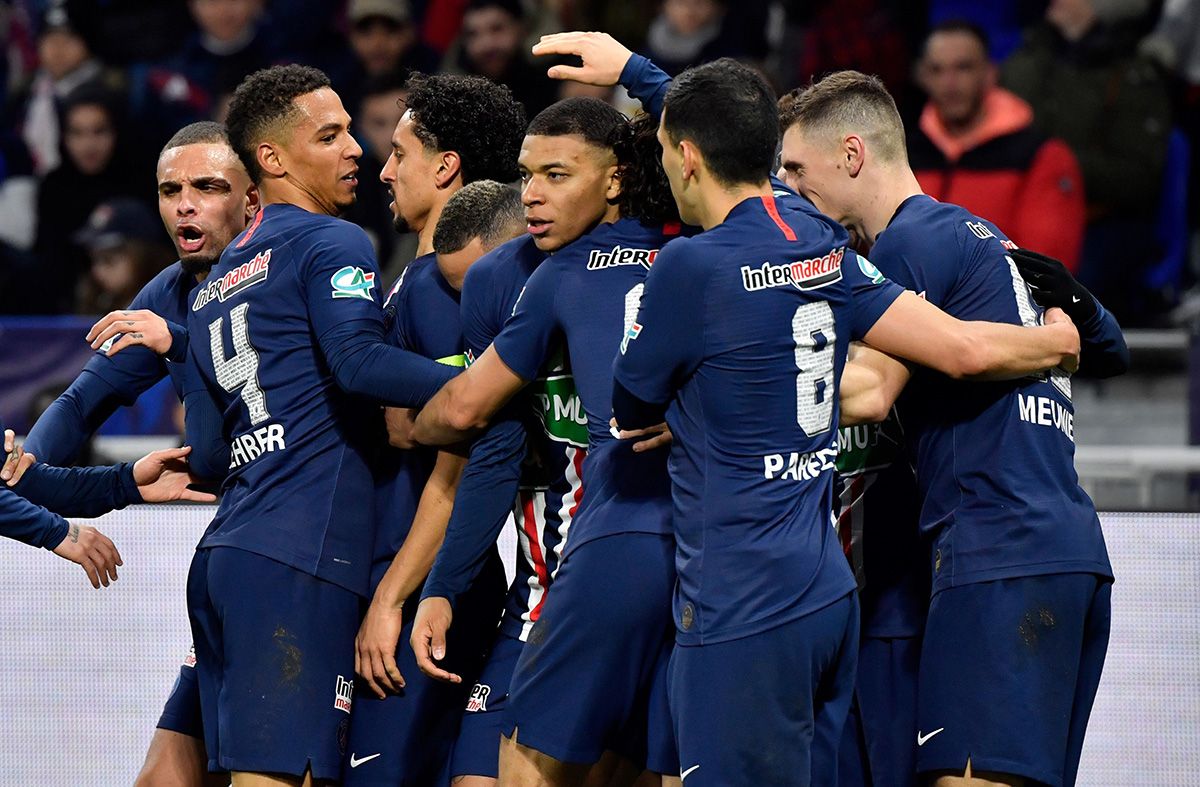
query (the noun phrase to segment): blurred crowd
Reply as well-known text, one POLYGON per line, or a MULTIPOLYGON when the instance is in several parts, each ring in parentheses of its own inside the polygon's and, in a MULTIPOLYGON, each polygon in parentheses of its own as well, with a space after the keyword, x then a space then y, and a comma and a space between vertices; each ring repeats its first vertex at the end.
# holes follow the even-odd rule
MULTIPOLYGON (((221 118, 241 78, 267 65, 298 61, 325 69, 353 118, 368 174, 380 170, 400 114, 407 76, 413 71, 481 74, 509 86, 531 116, 561 97, 587 91, 632 112, 627 95, 548 79, 546 62, 532 62, 528 47, 543 33, 574 29, 605 30, 672 73, 724 55, 756 64, 783 92, 832 70, 854 68, 882 76, 905 114, 911 162, 927 194, 958 203, 1000 225, 1016 242, 1062 259, 1127 326, 1162 325, 1196 279, 1199 200, 1188 201, 1200 162, 1200 0, 932 0, 903 3, 893 0, 223 0, 0 0, 0 25, 6 50, 0 68, 4 112, 0 132, 0 314, 98 314, 125 304, 172 256, 169 239, 157 221, 154 167, 160 146, 188 121, 221 118)), ((349 218, 368 230, 389 280, 412 256, 414 245, 392 230, 387 190, 371 176, 360 178, 359 202, 349 218)))

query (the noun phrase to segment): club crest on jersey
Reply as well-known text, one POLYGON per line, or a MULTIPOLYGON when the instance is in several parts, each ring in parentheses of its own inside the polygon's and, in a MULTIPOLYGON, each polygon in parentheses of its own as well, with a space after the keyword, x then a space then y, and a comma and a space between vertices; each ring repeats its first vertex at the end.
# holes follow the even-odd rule
POLYGON ((336 679, 334 708, 349 714, 351 711, 353 692, 353 680, 346 681, 339 673, 336 679))
POLYGON ((466 712, 487 712, 486 703, 492 687, 485 684, 476 683, 472 690, 465 708, 466 712))
POLYGON ((841 265, 845 251, 845 247, 840 247, 823 256, 780 265, 764 262, 758 269, 743 265, 740 270, 744 289, 751 292, 788 285, 804 291, 820 288, 836 282, 842 279, 841 265))
POLYGON ((376 274, 354 266, 345 266, 334 273, 330 280, 333 298, 359 298, 368 300, 372 299, 371 291, 375 285, 376 274))
POLYGON ((227 272, 217 280, 206 282, 198 291, 192 307, 192 311, 197 311, 213 301, 223 302, 234 295, 266 279, 269 272, 269 263, 272 250, 268 249, 259 253, 249 261, 227 272))
POLYGON ((586 268, 590 270, 596 270, 625 265, 642 265, 648 269, 653 263, 658 253, 658 249, 638 249, 616 246, 609 251, 591 250, 586 268))

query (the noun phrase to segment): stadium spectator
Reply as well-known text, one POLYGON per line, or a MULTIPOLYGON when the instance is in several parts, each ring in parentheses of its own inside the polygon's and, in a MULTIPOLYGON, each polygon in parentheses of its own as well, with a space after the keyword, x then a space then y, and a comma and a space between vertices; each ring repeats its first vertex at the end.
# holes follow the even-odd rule
POLYGON ((132 71, 134 108, 148 128, 155 149, 173 132, 187 123, 210 119, 223 109, 224 99, 244 77, 281 59, 281 45, 264 16, 263 0, 189 0, 188 8, 198 29, 183 40, 175 55, 156 65, 132 71))
POLYGON ((743 31, 737 22, 739 14, 728 14, 726 0, 665 0, 657 17, 649 24, 644 53, 670 75, 676 75, 686 68, 722 57, 749 58, 765 52, 752 52, 753 47, 740 35, 743 31))
POLYGON ((74 303, 76 281, 87 265, 87 258, 82 248, 74 242, 74 237, 100 202, 116 196, 142 197, 154 193, 148 167, 139 166, 122 137, 122 106, 119 96, 84 86, 66 99, 63 117, 62 162, 42 180, 38 194, 35 252, 37 263, 32 280, 25 286, 21 306, 33 313, 60 313, 70 311, 74 303))
POLYGON ((1151 235, 1159 203, 1172 112, 1164 78, 1154 63, 1137 51, 1149 4, 1146 0, 1052 0, 1043 22, 1029 31, 1023 44, 1002 67, 1002 83, 1033 106, 1035 126, 1064 140, 1078 156, 1087 200, 1088 222, 1079 271, 1080 280, 1126 325, 1143 322, 1148 316, 1141 301, 1141 276, 1157 255, 1151 235))
POLYGON ((936 26, 927 40, 918 71, 918 78, 930 98, 916 125, 908 128, 909 161, 924 192, 940 201, 954 203, 997 224, 1020 246, 1036 249, 1063 261, 1073 271, 1077 269, 1085 218, 1084 196, 1078 163, 1067 145, 1034 128, 1032 108, 1024 101, 996 84, 996 68, 988 58, 989 44, 985 33, 972 23, 953 21, 936 26))
POLYGON ((401 102, 406 95, 404 76, 393 71, 369 79, 361 86, 362 98, 354 117, 354 128, 364 152, 359 161, 360 176, 357 191, 357 200, 344 217, 362 227, 371 239, 384 280, 390 282, 403 266, 415 254, 415 239, 397 235, 393 228, 392 193, 380 180, 379 175, 392 151, 391 137, 404 112, 401 102))
MULTIPOLYGON (((350 65, 331 74, 334 83, 348 110, 359 126, 358 112, 366 94, 366 82, 379 79, 393 80, 398 76, 413 71, 435 74, 440 64, 440 55, 419 41, 419 32, 408 0, 352 0, 347 9, 348 37, 352 54, 350 65)), ((394 120, 390 128, 396 127, 394 120)))
POLYGON ((140 202, 125 197, 105 202, 96 207, 85 226, 76 233, 75 241, 87 249, 90 257, 89 276, 82 282, 77 311, 83 314, 97 315, 124 308, 153 277, 174 260, 170 248, 163 241, 161 226, 150 211, 140 202))
POLYGON ((32 155, 36 174, 42 177, 60 164, 60 115, 62 102, 73 90, 85 85, 105 84, 115 88, 115 78, 92 53, 78 26, 69 14, 65 3, 58 2, 51 5, 43 14, 37 40, 38 69, 23 96, 17 100, 16 116, 20 117, 21 134, 32 155))
POLYGON ((558 99, 558 86, 546 74, 544 69, 534 65, 525 57, 526 17, 520 0, 469 0, 465 10, 457 50, 451 50, 445 70, 483 76, 509 87, 516 99, 524 105, 527 116, 532 117, 558 99))

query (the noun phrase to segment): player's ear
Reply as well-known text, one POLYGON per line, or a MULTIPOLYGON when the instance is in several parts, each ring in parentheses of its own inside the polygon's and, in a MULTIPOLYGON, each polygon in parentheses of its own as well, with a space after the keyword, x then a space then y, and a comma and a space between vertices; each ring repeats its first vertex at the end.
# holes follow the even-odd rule
POLYGON ((606 200, 611 204, 616 202, 620 196, 623 188, 620 167, 615 165, 609 167, 606 175, 607 179, 606 200))
POLYGON ((256 150, 256 159, 259 166, 264 172, 275 177, 283 177, 286 173, 286 168, 281 157, 281 152, 275 144, 268 142, 260 142, 256 150))
POLYGON ((459 154, 454 151, 446 151, 439 154, 439 164, 435 176, 435 181, 438 188, 446 188, 458 177, 462 174, 462 163, 459 154))
POLYGON ((848 135, 843 140, 841 153, 842 163, 850 177, 858 177, 865 160, 866 147, 863 139, 857 135, 848 135))
POLYGON ((693 177, 701 167, 702 160, 702 156, 698 148, 687 139, 680 141, 681 159, 681 173, 683 181, 687 181, 693 177))
POLYGON ((244 196, 245 203, 244 208, 245 217, 247 222, 251 220, 261 207, 261 195, 256 185, 251 182, 244 196))

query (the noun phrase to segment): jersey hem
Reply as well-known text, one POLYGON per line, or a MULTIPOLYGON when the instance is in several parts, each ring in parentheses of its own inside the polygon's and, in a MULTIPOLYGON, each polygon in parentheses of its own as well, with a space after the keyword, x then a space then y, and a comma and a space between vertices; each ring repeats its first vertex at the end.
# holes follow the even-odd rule
POLYGON ((809 601, 787 609, 771 617, 711 633, 683 632, 676 626, 676 645, 683 647, 698 647, 723 643, 758 635, 782 626, 826 608, 840 601, 856 591, 856 585, 852 579, 844 584, 844 588, 841 592, 819 601, 809 601))
POLYGON ((957 573, 950 576, 935 577, 932 588, 931 596, 943 590, 953 587, 1005 579, 1062 574, 1083 573, 1099 575, 1113 581, 1115 580, 1110 563, 1105 562, 1084 560, 1074 560, 1049 563, 1015 565, 957 573))

